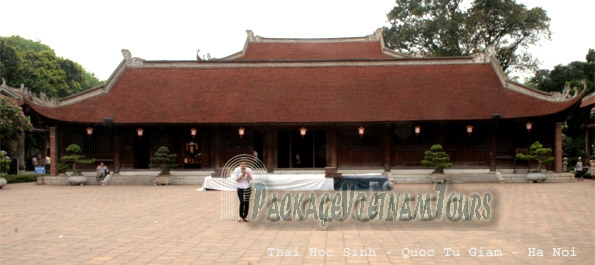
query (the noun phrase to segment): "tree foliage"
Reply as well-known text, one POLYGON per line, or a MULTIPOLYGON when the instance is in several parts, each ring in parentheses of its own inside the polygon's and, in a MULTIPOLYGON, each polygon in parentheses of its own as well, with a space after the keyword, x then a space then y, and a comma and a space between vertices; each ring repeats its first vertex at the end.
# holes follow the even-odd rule
POLYGON ((32 41, 17 36, 0 37, 0 76, 6 80, 8 86, 19 87, 21 82, 35 94, 44 93, 49 96, 62 97, 83 91, 100 83, 93 73, 88 73, 77 63, 61 57, 57 57, 54 51, 48 46, 38 41, 32 41))
POLYGON ((450 157, 446 152, 442 151, 442 147, 439 143, 430 147, 430 149, 425 151, 424 155, 424 159, 420 162, 423 166, 432 167, 434 168, 434 172, 439 173, 443 173, 444 169, 452 166, 452 163, 450 163, 450 157))
POLYGON ((32 130, 32 125, 29 116, 24 115, 22 109, 16 104, 14 100, 4 95, 0 94, 0 141, 4 142, 18 140, 19 138, 19 133, 32 130))
POLYGON ((527 81, 526 85, 534 87, 543 91, 551 92, 556 91, 561 91, 568 84, 572 86, 582 87, 582 80, 586 81, 591 93, 594 89, 595 59, 595 49, 589 49, 585 57, 586 61, 575 61, 565 65, 560 64, 555 66, 553 70, 543 69, 537 70, 534 76, 527 81))
POLYGON ((433 56, 451 56, 468 55, 485 50, 488 46, 492 45, 496 48, 497 58, 504 71, 508 74, 514 70, 526 71, 537 69, 537 61, 525 49, 535 44, 543 38, 549 39, 551 34, 549 30, 549 18, 544 10, 540 8, 527 9, 525 5, 517 3, 513 0, 474 0, 468 9, 464 9, 464 0, 396 0, 396 6, 389 12, 387 16, 391 26, 385 28, 384 33, 385 45, 399 52, 410 55, 433 56))
POLYGON ((149 167, 154 168, 160 168, 163 170, 158 175, 169 175, 169 169, 177 167, 177 160, 176 162, 177 154, 169 154, 169 149, 165 146, 161 146, 156 152, 154 156, 150 158, 150 162, 149 167))
POLYGON ((553 149, 544 147, 540 142, 536 141, 531 145, 529 150, 529 154, 518 153, 517 156, 518 159, 526 160, 530 162, 534 160, 538 161, 537 172, 541 172, 541 168, 542 164, 550 163, 550 162, 554 161, 554 157, 551 154, 553 149))
MULTIPOLYGON (((586 61, 574 61, 562 66, 562 64, 555 66, 553 70, 543 69, 536 71, 534 76, 528 80, 525 84, 543 91, 551 92, 562 91, 566 85, 583 89, 584 85, 582 82, 586 82, 587 88, 586 95, 595 91, 595 49, 589 49, 585 57, 586 61)), ((571 157, 586 156, 585 149, 585 129, 591 122, 593 118, 590 113, 591 108, 577 108, 571 114, 571 118, 566 121, 563 128, 564 137, 563 140, 564 153, 571 157)))
POLYGON ((0 174, 8 172, 10 168, 11 160, 3 150, 0 150, 0 174))
POLYGON ((76 168, 76 164, 85 165, 89 165, 95 163, 95 159, 86 159, 85 155, 82 154, 82 149, 76 144, 70 144, 66 149, 67 155, 62 156, 59 161, 66 163, 73 171, 73 176, 81 175, 81 171, 76 168))

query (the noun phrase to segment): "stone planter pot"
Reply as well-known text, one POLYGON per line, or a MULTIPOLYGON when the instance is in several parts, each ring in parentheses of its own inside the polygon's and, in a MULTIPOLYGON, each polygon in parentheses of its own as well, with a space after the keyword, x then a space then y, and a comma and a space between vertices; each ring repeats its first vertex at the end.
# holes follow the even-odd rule
POLYGON ((531 173, 527 174, 526 178, 530 183, 543 182, 547 179, 547 175, 543 173, 531 173))
POLYGON ((88 177, 86 176, 69 176, 67 180, 67 182, 71 185, 81 185, 81 186, 87 183, 88 181, 88 177))
POLYGON ((157 175, 156 180, 157 185, 168 185, 170 184, 170 180, 171 176, 158 176, 157 175))
POLYGON ((445 183, 446 175, 447 174, 439 173, 433 173, 431 174, 432 182, 435 183, 445 183))
POLYGON ((7 186, 7 180, 4 178, 0 178, 0 189, 2 189, 6 184, 7 186))

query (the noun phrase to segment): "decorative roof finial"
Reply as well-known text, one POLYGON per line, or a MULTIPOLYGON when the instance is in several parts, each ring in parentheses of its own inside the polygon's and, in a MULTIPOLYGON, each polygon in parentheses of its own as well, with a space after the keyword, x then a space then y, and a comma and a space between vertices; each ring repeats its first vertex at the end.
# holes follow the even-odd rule
POLYGON ((259 36, 255 36, 252 30, 246 30, 248 41, 253 42, 258 42, 263 38, 259 36))
POLYGON ((132 57, 131 54, 131 52, 130 51, 126 49, 122 49, 121 51, 123 56, 126 61, 130 61, 132 57))
POLYGON ((377 41, 381 40, 383 31, 383 28, 377 28, 374 33, 370 35, 367 36, 367 39, 371 41, 377 41))

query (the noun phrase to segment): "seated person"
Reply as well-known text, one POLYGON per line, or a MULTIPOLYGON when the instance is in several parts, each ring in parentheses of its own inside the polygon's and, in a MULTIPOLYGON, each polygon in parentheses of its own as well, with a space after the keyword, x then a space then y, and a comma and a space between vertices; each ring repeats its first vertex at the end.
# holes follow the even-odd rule
POLYGON ((108 170, 107 165, 106 167, 102 161, 96 170, 97 172, 97 174, 96 179, 98 183, 102 183, 100 182, 105 178, 108 173, 109 175, 109 168, 108 170))

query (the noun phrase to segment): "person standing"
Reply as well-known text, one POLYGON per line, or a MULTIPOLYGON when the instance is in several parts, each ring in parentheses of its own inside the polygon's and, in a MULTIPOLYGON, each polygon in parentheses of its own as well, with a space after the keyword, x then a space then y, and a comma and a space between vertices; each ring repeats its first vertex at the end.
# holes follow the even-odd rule
POLYGON ((234 177, 237 183, 237 192, 240 204, 239 207, 239 214, 240 218, 237 222, 249 222, 246 218, 248 214, 249 210, 249 202, 251 194, 250 181, 252 181, 252 173, 251 169, 247 168, 247 162, 241 162, 240 167, 235 169, 232 176, 234 177))
POLYGON ((45 157, 45 163, 46 173, 49 173, 50 172, 51 160, 50 156, 49 155, 45 157))
POLYGON ((577 176, 575 177, 579 178, 579 181, 583 181, 583 168, 582 157, 578 157, 578 160, 575 168, 577 176))

